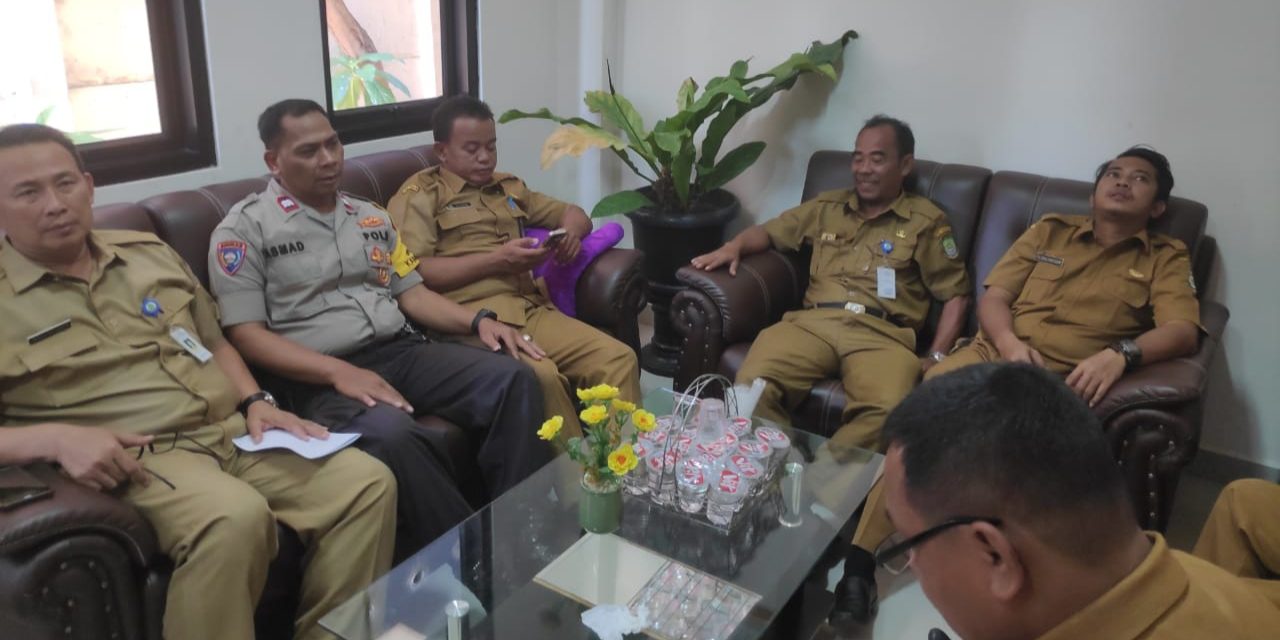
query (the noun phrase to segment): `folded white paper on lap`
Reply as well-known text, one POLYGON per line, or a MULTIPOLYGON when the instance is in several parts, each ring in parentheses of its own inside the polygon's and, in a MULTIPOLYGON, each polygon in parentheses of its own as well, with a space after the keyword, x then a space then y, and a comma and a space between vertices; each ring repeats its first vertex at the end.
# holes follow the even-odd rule
POLYGON ((287 449, 307 459, 316 459, 328 456, 348 446, 361 436, 357 433, 330 433, 328 439, 313 438, 304 440, 286 431, 278 429, 272 429, 264 432, 261 442, 254 443, 248 434, 232 439, 235 446, 243 451, 252 452, 280 448, 287 449))

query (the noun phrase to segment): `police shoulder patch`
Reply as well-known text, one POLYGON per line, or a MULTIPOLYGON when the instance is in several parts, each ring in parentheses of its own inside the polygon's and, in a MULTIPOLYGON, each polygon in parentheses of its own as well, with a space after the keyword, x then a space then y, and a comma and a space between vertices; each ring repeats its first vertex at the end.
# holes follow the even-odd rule
POLYGON ((217 244, 215 248, 217 262, 221 270, 228 276, 234 276, 240 269, 243 265, 247 247, 246 243, 239 241, 222 241, 217 244))

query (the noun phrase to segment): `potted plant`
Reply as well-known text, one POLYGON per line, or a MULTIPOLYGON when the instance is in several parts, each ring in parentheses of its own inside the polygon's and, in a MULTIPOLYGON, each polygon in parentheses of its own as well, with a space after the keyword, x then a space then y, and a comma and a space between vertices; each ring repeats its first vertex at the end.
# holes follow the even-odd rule
POLYGON ((554 416, 543 423, 537 433, 541 439, 560 443, 572 459, 583 466, 582 492, 579 504, 579 519, 584 529, 594 533, 610 533, 620 526, 622 500, 621 495, 622 479, 640 463, 633 448, 639 432, 652 431, 656 425, 656 416, 631 402, 620 399, 618 389, 605 383, 590 388, 577 390, 577 396, 586 407, 579 413, 584 435, 565 439, 562 432, 563 416, 554 416), (623 432, 628 423, 635 427, 629 433, 623 432))
POLYGON ((583 100, 591 112, 601 116, 603 126, 580 118, 561 118, 544 108, 532 113, 509 109, 498 118, 501 123, 528 118, 550 120, 561 125, 545 141, 540 161, 544 169, 566 155, 579 156, 588 149, 609 149, 648 185, 637 190, 621 191, 603 199, 592 209, 592 218, 626 213, 632 222, 636 247, 645 252, 644 268, 655 318, 655 340, 645 347, 643 361, 647 369, 666 376, 674 372, 679 343, 668 318, 669 301, 680 288, 674 272, 695 256, 713 250, 723 241, 724 229, 738 211, 738 199, 721 187, 753 165, 766 147, 763 141, 747 142, 721 155, 721 148, 727 134, 750 111, 766 103, 774 94, 791 88, 800 76, 814 72, 835 81, 846 44, 858 35, 849 30, 830 43, 814 42, 809 48, 763 73, 749 75, 748 60, 734 61, 727 76, 715 77, 702 86, 689 77, 681 84, 676 97, 677 112, 648 129, 630 101, 615 90, 610 73, 608 90, 588 91, 583 100), (705 134, 696 140, 704 124, 705 134))

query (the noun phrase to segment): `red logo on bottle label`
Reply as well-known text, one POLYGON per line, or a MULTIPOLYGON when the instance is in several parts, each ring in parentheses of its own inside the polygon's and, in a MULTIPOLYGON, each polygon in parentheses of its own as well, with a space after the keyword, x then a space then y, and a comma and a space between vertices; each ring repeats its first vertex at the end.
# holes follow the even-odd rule
POLYGON ((760 474, 761 470, 759 465, 745 456, 739 455, 734 455, 732 460, 742 474, 750 478, 756 477, 760 474))
POLYGON ((719 491, 730 493, 737 493, 740 483, 740 475, 730 470, 726 469, 720 473, 719 491))

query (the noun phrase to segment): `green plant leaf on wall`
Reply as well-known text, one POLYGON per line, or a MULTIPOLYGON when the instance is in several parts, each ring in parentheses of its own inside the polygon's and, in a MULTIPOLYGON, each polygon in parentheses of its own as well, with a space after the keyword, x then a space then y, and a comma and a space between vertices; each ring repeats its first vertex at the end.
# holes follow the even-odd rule
POLYGON ((671 163, 671 180, 678 200, 682 209, 687 209, 690 201, 691 186, 690 179, 695 159, 695 149, 691 142, 686 139, 679 152, 675 154, 671 163))
POLYGON ((709 191, 722 187, 755 163, 766 147, 766 143, 762 141, 756 141, 743 144, 727 153, 711 170, 702 175, 699 181, 701 187, 709 191))
POLYGON ((598 218, 612 216, 630 212, 645 207, 655 206, 653 201, 638 191, 626 190, 608 196, 599 201, 592 210, 590 218, 598 218))
POLYGON ((689 109, 692 105, 698 86, 697 82, 691 78, 686 78, 682 83, 677 93, 676 107, 678 111, 683 111, 689 109))
POLYGON ((642 118, 629 100, 622 96, 612 95, 607 92, 598 90, 585 92, 584 102, 590 111, 600 115, 606 123, 619 129, 643 157, 652 158, 652 150, 643 138, 646 132, 642 118))

